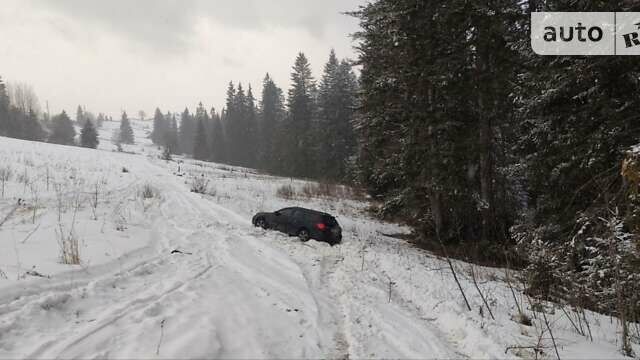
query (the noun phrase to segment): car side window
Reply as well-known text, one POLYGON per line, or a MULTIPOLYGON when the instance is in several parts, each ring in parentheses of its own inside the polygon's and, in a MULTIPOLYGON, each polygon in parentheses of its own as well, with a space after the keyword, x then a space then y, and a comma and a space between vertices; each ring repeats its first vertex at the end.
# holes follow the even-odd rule
POLYGON ((278 211, 281 215, 281 216, 285 216, 288 217, 292 215, 292 209, 285 209, 278 211))

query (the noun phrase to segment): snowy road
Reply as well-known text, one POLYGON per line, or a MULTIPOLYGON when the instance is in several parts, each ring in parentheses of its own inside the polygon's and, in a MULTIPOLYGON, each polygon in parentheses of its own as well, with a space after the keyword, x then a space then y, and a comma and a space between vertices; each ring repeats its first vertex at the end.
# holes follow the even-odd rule
MULTIPOLYGON (((441 260, 379 233, 406 232, 404 228, 369 218, 364 214, 365 203, 346 199, 280 199, 275 192, 282 185, 302 186, 303 181, 271 177, 247 170, 185 160, 177 174, 178 163, 159 160, 149 145, 132 149, 136 154, 96 151, 0 138, 0 160, 12 163, 31 180, 30 187, 15 180, 7 189, 14 194, 0 201, 0 209, 9 208, 18 196, 38 203, 33 214, 28 206, 20 209, 0 228, 0 268, 6 276, 0 278, 0 358, 437 358, 500 358, 516 356, 504 350, 509 345, 527 346, 535 340, 536 332, 510 320, 515 310, 507 289, 488 269, 482 285, 498 319, 491 321, 480 311, 467 312, 441 260), (304 205, 336 214, 344 230, 344 243, 334 247, 314 241, 305 244, 281 234, 252 227, 250 217, 258 210, 271 210, 292 205, 304 205), (57 236, 73 215, 74 234, 81 239, 81 266, 59 264, 57 236), (191 178, 199 176, 210 179, 211 194, 201 195, 189 192, 191 178), (78 203, 79 213, 56 211, 63 200, 72 203, 78 203), (100 186, 100 203, 95 209, 89 205, 93 187, 100 186), (140 197, 140 188, 150 185, 156 195, 150 199, 140 197), (77 194, 85 196, 79 204, 77 194)), ((604 327, 592 329, 603 341, 591 355, 598 357, 615 355, 615 333, 604 327)), ((458 263, 461 280, 475 310, 482 305, 464 271, 468 264, 458 263)), ((557 330, 569 355, 583 344, 567 328, 557 330)))
MULTIPOLYGON (((343 257, 339 247, 332 248, 320 243, 302 244, 293 239, 254 228, 250 223, 248 214, 239 214, 216 203, 210 198, 189 192, 182 177, 173 176, 168 168, 153 164, 142 157, 131 156, 127 165, 141 182, 151 182, 162 198, 148 235, 148 246, 124 255, 114 267, 91 268, 49 280, 40 280, 31 295, 18 287, 4 289, 0 311, 4 328, 0 340, 2 357, 54 358, 134 357, 296 358, 351 357, 352 336, 345 321, 345 306, 360 306, 351 299, 345 299, 346 284, 336 280, 336 271, 343 257), (278 243, 265 241, 265 235, 277 238, 278 243)), ((428 354, 439 357, 451 357, 456 353, 428 328, 405 328, 405 324, 385 324, 384 338, 369 339, 390 354, 404 356, 428 354)), ((403 318, 393 314, 394 323, 403 318)))

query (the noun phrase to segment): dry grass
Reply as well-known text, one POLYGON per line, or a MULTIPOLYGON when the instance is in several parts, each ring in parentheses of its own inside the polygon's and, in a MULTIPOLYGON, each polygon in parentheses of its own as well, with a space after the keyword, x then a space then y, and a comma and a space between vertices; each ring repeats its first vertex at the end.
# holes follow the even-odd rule
POLYGON ((63 264, 74 265, 79 265, 80 261, 79 242, 73 231, 71 231, 67 234, 63 234, 61 228, 61 233, 59 243, 61 254, 61 260, 63 264))
POLYGON ((283 185, 277 189, 276 194, 279 197, 286 199, 292 199, 296 196, 296 192, 292 185, 283 185))
POLYGON ((326 198, 341 199, 364 200, 365 196, 364 192, 358 189, 343 185, 326 183, 305 183, 300 190, 289 184, 281 186, 277 189, 276 194, 279 197, 287 199, 300 198, 326 198))

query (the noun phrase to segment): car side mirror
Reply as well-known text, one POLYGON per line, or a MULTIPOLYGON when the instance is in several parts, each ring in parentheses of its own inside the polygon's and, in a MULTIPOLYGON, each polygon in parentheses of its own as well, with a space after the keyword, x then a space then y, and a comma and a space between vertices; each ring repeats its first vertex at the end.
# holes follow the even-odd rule
POLYGON ((278 211, 277 211, 273 213, 275 214, 273 215, 279 216, 282 214, 278 211))

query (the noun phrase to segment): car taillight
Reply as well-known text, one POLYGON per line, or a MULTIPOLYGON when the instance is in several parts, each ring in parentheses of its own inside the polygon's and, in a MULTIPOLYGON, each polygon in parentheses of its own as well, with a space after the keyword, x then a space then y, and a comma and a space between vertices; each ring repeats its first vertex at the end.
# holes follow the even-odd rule
POLYGON ((323 223, 317 223, 316 225, 317 229, 322 231, 326 230, 326 225, 323 223))

